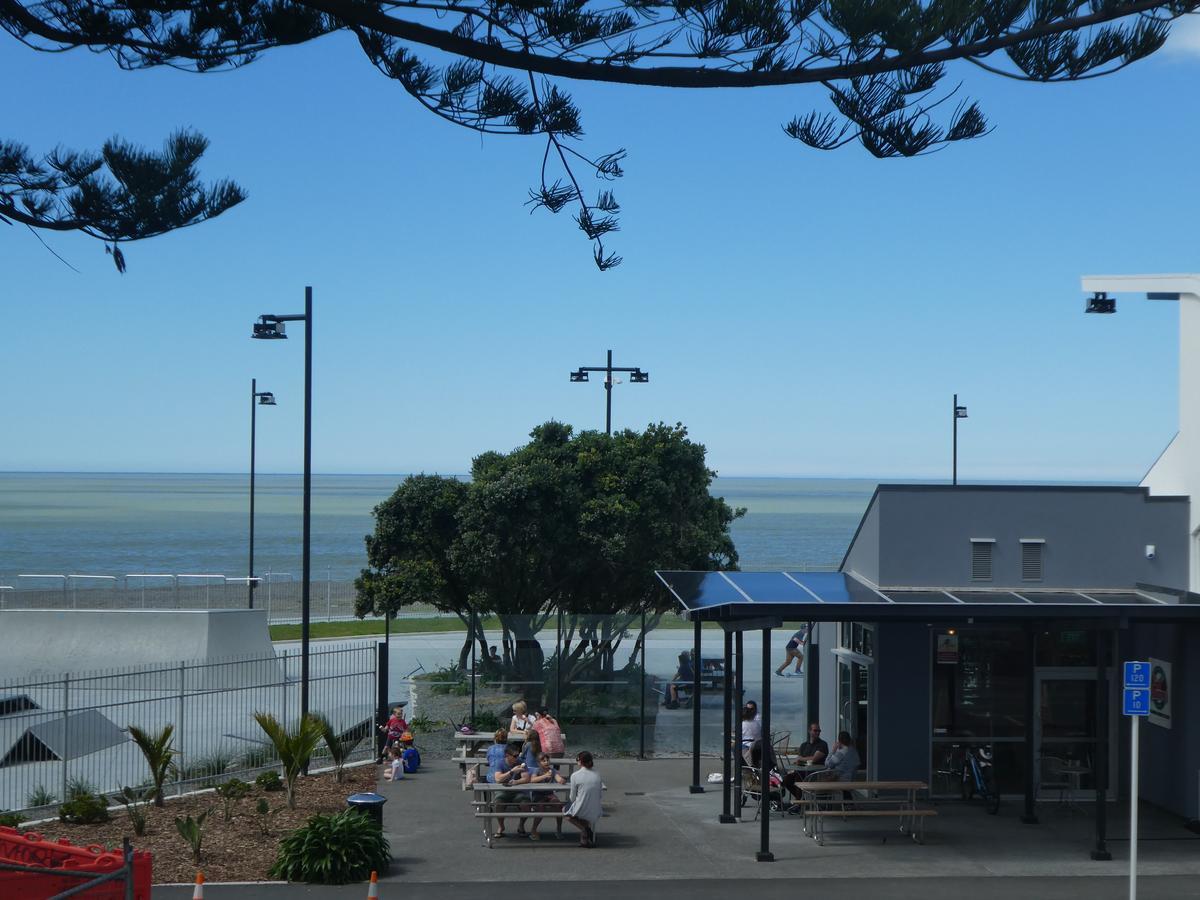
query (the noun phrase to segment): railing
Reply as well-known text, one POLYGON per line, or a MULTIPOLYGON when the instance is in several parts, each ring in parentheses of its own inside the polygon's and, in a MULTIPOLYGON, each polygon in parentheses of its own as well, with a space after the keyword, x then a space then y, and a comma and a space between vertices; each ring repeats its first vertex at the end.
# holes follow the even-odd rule
MULTIPOLYGON (((0 609, 242 609, 248 606, 247 578, 213 574, 134 573, 121 575, 61 574, 22 574, 0 577, 0 609), (44 582, 52 582, 54 587, 46 587, 44 582)), ((257 577, 258 585, 255 591, 255 607, 266 610, 271 623, 299 622, 301 615, 302 590, 300 580, 290 573, 267 572, 257 577)), ((355 590, 353 582, 312 580, 310 590, 310 614, 313 621, 343 621, 355 618, 355 590)), ((432 605, 419 605, 405 608, 396 618, 443 617, 432 605)))
MULTIPOLYGON (((276 764, 273 749, 253 717, 256 712, 268 712, 292 728, 300 707, 300 659, 297 650, 272 655, 70 674, 55 678, 0 683, 0 810, 46 810, 80 790, 107 795, 147 782, 148 765, 127 733, 130 724, 155 733, 169 724, 174 726, 173 746, 177 753, 169 788, 175 792, 198 788, 235 775, 249 777, 276 764)), ((378 652, 373 642, 339 646, 321 645, 310 653, 310 709, 326 716, 337 735, 361 738, 355 752, 364 759, 373 753, 371 738, 377 704, 378 652)), ((315 761, 328 754, 323 747, 315 761)))

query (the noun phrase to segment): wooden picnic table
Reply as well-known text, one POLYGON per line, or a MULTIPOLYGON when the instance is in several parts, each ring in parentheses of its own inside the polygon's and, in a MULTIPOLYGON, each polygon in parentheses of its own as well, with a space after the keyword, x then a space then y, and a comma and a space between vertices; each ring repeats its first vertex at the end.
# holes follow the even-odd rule
MULTIPOLYGON (((566 815, 563 809, 538 811, 502 810, 497 809, 498 797, 503 793, 509 793, 543 795, 547 798, 556 793, 570 793, 571 783, 559 784, 551 782, 500 784, 486 782, 478 782, 472 786, 475 817, 482 820, 484 844, 489 848, 493 848, 492 820, 502 818, 549 818, 561 820, 566 815)), ((524 803, 546 802, 525 798, 524 803)))
POLYGON ((866 818, 889 817, 898 819, 900 833, 908 833, 918 843, 922 843, 924 835, 924 819, 937 814, 935 810, 918 808, 917 793, 928 790, 928 785, 920 781, 803 781, 796 784, 802 795, 801 808, 804 832, 823 846, 825 821, 830 818, 866 818), (854 795, 863 791, 868 796, 862 797, 854 795))
MULTIPOLYGON (((474 768, 477 776, 481 775, 483 770, 487 765, 487 760, 483 756, 452 756, 451 761, 459 765, 461 773, 465 776, 468 768, 474 768)), ((578 764, 577 760, 573 757, 552 757, 550 763, 555 768, 566 768, 565 776, 569 777, 578 764)), ((468 785, 464 782, 463 790, 467 789, 468 785)))

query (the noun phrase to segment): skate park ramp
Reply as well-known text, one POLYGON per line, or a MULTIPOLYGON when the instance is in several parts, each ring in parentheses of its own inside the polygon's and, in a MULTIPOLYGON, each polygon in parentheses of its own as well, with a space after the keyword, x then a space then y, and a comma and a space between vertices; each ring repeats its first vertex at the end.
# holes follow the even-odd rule
POLYGON ((256 660, 246 665, 266 671, 239 671, 245 667, 216 666, 209 670, 206 687, 222 687, 221 680, 232 678, 241 685, 249 679, 279 680, 282 674, 275 660, 264 610, 5 610, 0 613, 0 681, 21 681, 70 673, 177 664, 187 661, 189 665, 235 659, 256 660))

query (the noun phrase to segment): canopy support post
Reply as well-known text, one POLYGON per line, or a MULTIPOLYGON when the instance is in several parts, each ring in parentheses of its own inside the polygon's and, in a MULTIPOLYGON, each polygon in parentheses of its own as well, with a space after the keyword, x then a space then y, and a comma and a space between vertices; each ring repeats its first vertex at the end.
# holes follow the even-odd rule
POLYGON ((722 812, 718 821, 724 825, 738 821, 731 813, 731 787, 732 767, 731 763, 732 741, 731 724, 733 689, 732 673, 733 637, 731 632, 724 631, 724 647, 723 748, 722 752, 723 762, 722 812))
POLYGON ((771 788, 770 775, 773 758, 773 747, 771 739, 771 661, 770 652, 771 628, 763 628, 762 633, 762 669, 763 691, 761 712, 762 722, 762 737, 760 743, 760 848, 756 855, 756 861, 761 862, 775 861, 769 846, 770 840, 771 788))

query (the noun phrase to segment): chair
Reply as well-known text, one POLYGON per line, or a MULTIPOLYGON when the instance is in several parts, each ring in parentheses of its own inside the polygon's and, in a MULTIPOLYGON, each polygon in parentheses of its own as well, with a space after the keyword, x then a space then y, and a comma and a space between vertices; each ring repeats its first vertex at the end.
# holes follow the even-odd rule
POLYGON ((1050 756, 1041 756, 1038 762, 1039 776, 1037 787, 1037 797, 1039 801, 1043 799, 1042 794, 1048 792, 1058 791, 1058 801, 1061 803, 1066 801, 1072 789, 1072 784, 1063 772, 1064 760, 1058 757, 1050 756))
POLYGON ((791 761, 790 757, 794 751, 790 745, 792 733, 788 731, 773 733, 771 739, 772 746, 776 759, 786 765, 790 765, 791 761))

